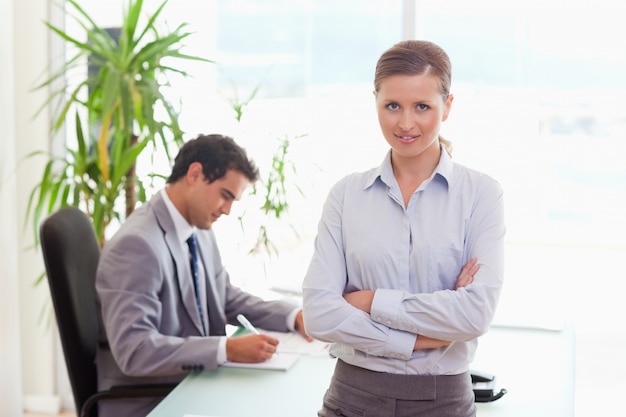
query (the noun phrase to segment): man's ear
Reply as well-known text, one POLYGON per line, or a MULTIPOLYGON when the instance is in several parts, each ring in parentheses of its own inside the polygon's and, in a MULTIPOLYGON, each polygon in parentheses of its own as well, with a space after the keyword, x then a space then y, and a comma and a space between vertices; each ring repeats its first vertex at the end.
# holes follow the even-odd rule
POLYGON ((203 168, 201 163, 197 162, 192 162, 189 166, 188 170, 187 171, 186 177, 188 181, 193 182, 199 179, 201 180, 203 177, 203 168))

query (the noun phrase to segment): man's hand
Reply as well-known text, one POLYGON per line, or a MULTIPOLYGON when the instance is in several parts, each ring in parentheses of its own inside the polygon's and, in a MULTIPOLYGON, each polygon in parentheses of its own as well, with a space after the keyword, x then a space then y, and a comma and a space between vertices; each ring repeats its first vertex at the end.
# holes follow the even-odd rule
POLYGON ((226 348, 227 360, 232 362, 255 363, 262 362, 272 357, 276 351, 279 340, 267 335, 261 334, 259 335, 247 335, 228 338, 226 342, 226 348))
POLYGON ((297 315, 295 320, 295 324, 294 326, 295 330, 303 336, 308 342, 312 342, 314 339, 310 336, 307 333, 304 326, 303 315, 303 314, 302 310, 300 310, 297 315))

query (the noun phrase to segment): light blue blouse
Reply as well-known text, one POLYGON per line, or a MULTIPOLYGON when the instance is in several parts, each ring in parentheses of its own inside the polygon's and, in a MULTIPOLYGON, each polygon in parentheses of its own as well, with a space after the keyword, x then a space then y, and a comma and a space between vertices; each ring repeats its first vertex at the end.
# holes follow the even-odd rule
POLYGON ((420 185, 405 208, 400 190, 392 171, 390 152, 379 167, 366 172, 349 175, 333 186, 325 203, 318 229, 313 256, 303 283, 303 300, 305 327, 310 335, 323 341, 334 342, 330 352, 350 364, 377 371, 402 374, 456 374, 468 370, 477 346, 477 338, 486 332, 493 318, 503 281, 505 229, 502 190, 499 184, 488 176, 453 162, 446 152, 442 150, 440 161, 430 178, 420 185), (348 304, 342 297, 343 293, 362 289, 376 290, 370 315, 348 304), (469 286, 454 291, 456 279, 462 267, 472 256, 477 258, 480 268, 469 286), (416 334, 453 341, 452 345, 436 349, 413 351, 416 334))

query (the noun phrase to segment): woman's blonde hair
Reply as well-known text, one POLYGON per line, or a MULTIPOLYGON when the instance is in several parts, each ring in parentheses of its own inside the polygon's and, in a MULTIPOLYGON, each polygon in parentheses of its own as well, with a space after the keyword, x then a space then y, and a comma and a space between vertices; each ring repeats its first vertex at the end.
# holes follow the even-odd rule
MULTIPOLYGON (((450 93, 451 79, 451 62, 446 52, 440 47, 432 42, 421 40, 405 40, 396 44, 383 53, 379 59, 376 66, 374 81, 374 89, 378 93, 381 81, 391 76, 398 75, 432 75, 436 77, 438 81, 439 89, 445 101, 447 100, 450 93)), ((450 156, 452 152, 452 143, 440 135, 439 141, 450 156)))

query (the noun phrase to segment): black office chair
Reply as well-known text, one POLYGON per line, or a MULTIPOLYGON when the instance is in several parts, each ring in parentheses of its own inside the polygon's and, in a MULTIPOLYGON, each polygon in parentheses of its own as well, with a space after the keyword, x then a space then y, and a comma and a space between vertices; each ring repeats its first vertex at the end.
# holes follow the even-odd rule
POLYGON ((106 391, 97 391, 97 371, 94 363, 99 330, 96 300, 95 279, 100 250, 93 226, 85 213, 74 207, 64 207, 46 218, 40 228, 40 239, 50 291, 77 413, 81 417, 97 417, 97 402, 101 400, 161 396, 167 395, 175 385, 169 384, 113 387, 106 391))

